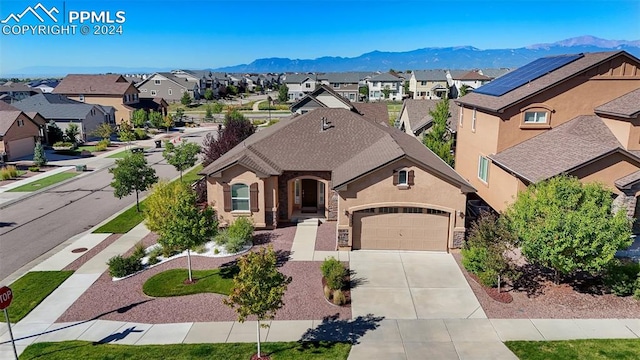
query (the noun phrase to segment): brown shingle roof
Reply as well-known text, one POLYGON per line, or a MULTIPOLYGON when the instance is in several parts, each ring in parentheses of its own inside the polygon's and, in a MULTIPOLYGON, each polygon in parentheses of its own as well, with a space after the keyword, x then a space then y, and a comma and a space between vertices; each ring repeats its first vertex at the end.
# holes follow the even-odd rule
POLYGON ((528 181, 534 183, 575 169, 593 160, 618 150, 624 151, 620 143, 600 118, 596 116, 579 116, 552 129, 494 155, 489 156, 494 163, 528 181))
POLYGON ((640 61, 624 51, 614 51, 610 52, 585 53, 584 56, 574 61, 513 90, 501 96, 494 96, 472 92, 455 101, 468 106, 475 107, 492 111, 500 111, 508 107, 573 77, 611 58, 623 55, 634 59, 640 61))
POLYGON ((628 118, 634 118, 640 115, 640 88, 595 108, 596 113, 612 115, 628 118))
MULTIPOLYGON (((410 127, 416 134, 429 125, 433 120, 429 112, 436 107, 437 103, 442 100, 420 99, 406 99, 404 102, 402 111, 407 111, 410 127)), ((457 131, 457 120, 459 116, 459 106, 452 102, 449 102, 449 111, 451 115, 447 123, 448 127, 453 131, 457 131)))
POLYGON ((123 95, 131 87, 136 87, 119 74, 94 75, 78 74, 68 74, 52 92, 53 93, 71 95, 76 95, 80 94, 87 95, 123 95))
POLYGON ((491 80, 491 78, 487 76, 481 74, 477 71, 471 70, 473 71, 470 71, 455 80, 463 80, 461 81, 467 80, 469 81, 474 80, 478 80, 487 81, 491 80))
POLYGON ((640 170, 634 172, 619 179, 615 180, 614 184, 620 189, 630 189, 632 185, 640 181, 640 170))
POLYGON ((369 120, 373 121, 380 124, 389 125, 389 114, 387 105, 384 103, 352 103, 352 104, 357 112, 369 120))
POLYGON ((0 136, 4 136, 9 129, 13 124, 22 112, 18 110, 4 110, 0 112, 0 136))
POLYGON ((345 109, 320 108, 300 116, 281 121, 277 124, 256 133, 205 168, 201 173, 208 175, 217 173, 234 164, 241 163, 254 171, 269 175, 277 175, 285 171, 332 171, 332 180, 334 188, 343 185, 387 163, 407 156, 444 179, 459 186, 466 192, 475 190, 457 173, 429 150, 410 136, 399 131, 367 120, 355 113, 345 109), (323 116, 329 121, 331 126, 327 130, 321 131, 323 116))

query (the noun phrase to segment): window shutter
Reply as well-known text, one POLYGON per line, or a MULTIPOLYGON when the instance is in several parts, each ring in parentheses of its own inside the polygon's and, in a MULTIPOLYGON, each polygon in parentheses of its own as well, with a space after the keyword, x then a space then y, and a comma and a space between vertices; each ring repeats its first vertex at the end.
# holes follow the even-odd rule
POLYGON ((397 171, 394 171, 393 176, 393 185, 398 185, 399 179, 399 175, 397 171))
POLYGON ((250 186, 250 208, 251 212, 255 212, 259 211, 258 204, 258 184, 253 182, 250 186))
POLYGON ((232 210, 231 189, 229 184, 223 184, 223 193, 224 211, 227 212, 233 211, 232 210))
POLYGON ((408 185, 414 185, 414 179, 415 175, 413 170, 409 170, 411 171, 408 171, 408 185))

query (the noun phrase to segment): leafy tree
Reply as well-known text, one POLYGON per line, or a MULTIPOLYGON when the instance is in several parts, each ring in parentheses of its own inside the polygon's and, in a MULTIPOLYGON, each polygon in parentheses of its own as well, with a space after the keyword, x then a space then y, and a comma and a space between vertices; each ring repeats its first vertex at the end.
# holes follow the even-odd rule
POLYGON ((166 202, 170 204, 166 209, 165 215, 166 219, 160 223, 160 227, 157 230, 159 234, 158 242, 165 248, 174 249, 180 251, 187 251, 188 271, 188 278, 189 282, 193 282, 191 265, 190 249, 196 246, 206 243, 211 237, 215 236, 217 229, 217 222, 215 213, 211 207, 200 210, 196 203, 196 195, 189 184, 181 182, 175 182, 171 186, 174 188, 171 199, 166 199, 166 202))
POLYGON ((239 272, 234 278, 234 288, 228 298, 223 300, 225 304, 235 309, 238 316, 238 321, 242 323, 249 316, 254 315, 257 319, 257 356, 261 358, 260 339, 260 321, 273 319, 277 310, 284 306, 283 297, 288 285, 292 279, 279 272, 276 267, 277 259, 276 254, 270 245, 268 249, 263 247, 257 252, 251 252, 239 259, 239 272))
POLYGON ((162 113, 155 111, 151 111, 149 114, 149 121, 153 127, 158 129, 162 126, 163 122, 163 117, 162 113))
POLYGON ((170 207, 174 204, 175 200, 180 195, 180 191, 182 188, 177 181, 169 182, 165 180, 161 180, 155 184, 154 184, 151 192, 145 201, 145 207, 144 211, 145 217, 145 225, 149 230, 157 233, 165 227, 165 222, 170 221, 168 212, 170 207))
POLYGON ((231 96, 237 95, 239 92, 239 88, 234 85, 231 84, 227 86, 227 94, 231 96))
POLYGON ((48 161, 43 147, 40 141, 38 141, 35 146, 34 151, 33 161, 34 165, 40 167, 46 165, 48 161))
POLYGON ((206 89, 204 93, 204 98, 209 101, 213 100, 214 98, 214 94, 212 90, 213 89, 206 89))
POLYGON ((477 275, 482 283, 487 286, 492 286, 497 285, 499 292, 503 274, 513 278, 517 276, 513 262, 507 252, 511 252, 515 249, 516 239, 508 227, 505 217, 500 217, 488 212, 483 212, 480 218, 472 224, 469 236, 465 243, 465 247, 461 250, 462 258, 462 263, 467 270, 477 275))
POLYGON ((134 111, 133 112, 131 118, 131 122, 135 128, 140 128, 144 127, 148 119, 148 113, 143 109, 138 109, 134 111))
POLYGON ((381 90, 384 96, 384 99, 389 99, 389 96, 391 92, 388 85, 381 90))
POLYGON ((171 115, 167 115, 163 117, 162 126, 166 128, 166 132, 168 133, 170 128, 174 125, 174 121, 172 116, 171 115))
POLYGON ((454 167, 454 157, 452 153, 453 143, 450 132, 447 127, 447 121, 450 115, 449 108, 449 101, 446 97, 436 104, 435 109, 429 111, 429 113, 432 118, 432 126, 429 132, 426 132, 423 137, 423 144, 427 147, 442 159, 450 166, 454 167))
POLYGON ((208 133, 203 141, 203 145, 202 149, 203 155, 203 165, 207 166, 228 151, 243 141, 255 132, 255 126, 237 110, 232 110, 225 114, 224 129, 216 134, 208 133))
POLYGON ((215 102, 212 107, 212 112, 215 114, 220 114, 224 108, 224 106, 223 104, 219 102, 215 102))
POLYGON ((184 91, 182 96, 180 100, 181 104, 185 106, 191 105, 192 99, 188 91, 184 91))
POLYGON ((288 93, 289 89, 287 85, 285 84, 281 84, 278 90, 278 101, 281 103, 285 103, 288 101, 289 97, 288 93))
POLYGON ((120 140, 127 143, 128 145, 131 141, 135 140, 135 134, 129 122, 121 122, 118 134, 120 140))
POLYGON ((69 124, 65 131, 65 140, 72 143, 76 144, 78 141, 79 129, 77 124, 73 123, 69 124))
POLYGON ((210 120, 213 119, 213 111, 211 106, 209 105, 208 104, 205 108, 205 118, 206 120, 210 120))
POLYGON ((177 108, 176 111, 176 112, 173 117, 174 122, 182 122, 184 117, 185 117, 184 111, 185 110, 181 108, 177 108))
POLYGON ((461 86, 459 95, 460 97, 465 95, 469 92, 470 91, 468 90, 472 88, 466 84, 461 86))
POLYGON ((412 93, 410 91, 410 82, 407 78, 407 80, 405 80, 403 86, 404 94, 410 95, 408 94, 412 93))
POLYGON ((120 199, 135 192, 136 196, 136 207, 138 212, 140 212, 139 199, 139 193, 146 190, 158 181, 155 170, 147 164, 147 161, 142 153, 133 153, 121 159, 116 160, 116 166, 109 169, 114 179, 111 185, 114 189, 114 196, 120 199))
POLYGON ((50 145, 63 140, 64 138, 64 134, 60 128, 58 126, 52 119, 47 125, 47 137, 50 145))
POLYGON ((184 170, 194 166, 197 160, 197 156, 201 151, 201 147, 195 143, 190 143, 184 140, 177 146, 167 140, 163 154, 163 156, 169 164, 175 167, 180 173, 180 178, 182 181, 182 175, 184 170))
POLYGON ((359 94, 360 94, 362 98, 367 99, 369 95, 369 89, 368 85, 363 86, 359 87, 359 94))
POLYGON ((576 178, 563 175, 531 185, 523 192, 519 193, 516 200, 506 211, 510 226, 517 236, 524 256, 531 262, 553 269, 556 275, 555 280, 557 284, 560 280, 560 275, 567 275, 579 270, 593 273, 603 270, 614 257, 616 251, 631 246, 631 222, 626 217, 625 211, 612 212, 612 193, 599 183, 591 183, 583 184, 576 178))
POLYGON ((102 138, 100 139, 108 140, 110 139, 112 132, 113 134, 113 129, 111 125, 107 123, 101 123, 92 133, 93 136, 96 136, 102 138))

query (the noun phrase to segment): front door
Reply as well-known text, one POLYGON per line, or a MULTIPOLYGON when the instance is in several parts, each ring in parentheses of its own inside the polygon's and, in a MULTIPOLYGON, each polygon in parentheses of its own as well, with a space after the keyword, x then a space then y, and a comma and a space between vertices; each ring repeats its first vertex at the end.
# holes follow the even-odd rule
POLYGON ((301 184, 302 182, 302 207, 317 207, 317 181, 312 179, 302 179, 301 184))

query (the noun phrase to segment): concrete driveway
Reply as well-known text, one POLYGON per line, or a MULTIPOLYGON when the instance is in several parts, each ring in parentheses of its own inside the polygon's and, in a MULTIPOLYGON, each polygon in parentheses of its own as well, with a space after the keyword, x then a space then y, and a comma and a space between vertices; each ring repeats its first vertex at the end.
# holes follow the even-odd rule
POLYGON ((371 314, 389 319, 453 319, 486 318, 485 314, 451 254, 430 252, 372 251, 359 250, 350 253, 350 268, 355 274, 356 287, 351 291, 353 317, 371 314))

